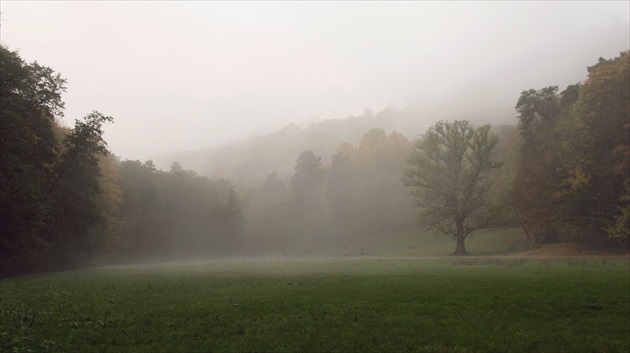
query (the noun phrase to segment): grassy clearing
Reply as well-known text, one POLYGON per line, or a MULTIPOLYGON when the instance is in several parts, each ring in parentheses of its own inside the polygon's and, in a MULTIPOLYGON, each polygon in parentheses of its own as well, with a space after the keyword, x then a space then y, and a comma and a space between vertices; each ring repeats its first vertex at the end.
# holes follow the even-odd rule
MULTIPOLYGON (((430 234, 419 234, 418 229, 414 228, 402 229, 384 234, 379 234, 351 239, 351 243, 345 248, 336 241, 330 241, 303 248, 293 249, 287 254, 297 256, 334 256, 339 255, 344 251, 349 255, 355 256, 360 253, 360 249, 364 249, 369 255, 398 257, 403 256, 445 256, 455 251, 455 242, 448 237, 437 238, 430 234)), ((473 255, 498 255, 505 254, 511 248, 522 250, 535 247, 534 241, 527 238, 523 230, 519 228, 495 229, 480 230, 476 232, 466 240, 467 250, 473 255)))
POLYGON ((366 259, 320 259, 281 261, 243 261, 161 266, 125 266, 8 279, 0 281, 0 346, 2 351, 145 352, 260 351, 287 352, 388 351, 433 352, 630 352, 630 265, 627 259, 603 260, 539 260, 483 258, 471 259, 444 258, 435 260, 366 259))

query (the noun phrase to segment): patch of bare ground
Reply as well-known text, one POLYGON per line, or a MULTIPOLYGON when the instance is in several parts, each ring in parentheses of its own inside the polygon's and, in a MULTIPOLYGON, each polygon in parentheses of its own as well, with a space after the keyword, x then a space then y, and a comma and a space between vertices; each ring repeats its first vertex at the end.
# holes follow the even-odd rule
POLYGON ((559 243, 557 244, 546 244, 542 245, 538 248, 521 251, 513 254, 512 256, 532 257, 541 258, 600 258, 630 258, 630 253, 626 252, 625 254, 593 250, 581 248, 577 243, 559 243))

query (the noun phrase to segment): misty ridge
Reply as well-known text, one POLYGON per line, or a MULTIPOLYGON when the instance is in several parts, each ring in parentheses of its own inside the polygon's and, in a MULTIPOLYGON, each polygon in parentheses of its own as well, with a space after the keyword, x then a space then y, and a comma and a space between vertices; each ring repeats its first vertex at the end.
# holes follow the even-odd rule
POLYGON ((624 23, 617 23, 606 28, 585 32, 572 36, 555 34, 540 42, 535 48, 515 53, 501 65, 492 68, 473 79, 464 81, 450 92, 437 96, 428 92, 425 96, 419 95, 416 102, 404 107, 392 106, 376 111, 368 106, 362 113, 344 118, 336 117, 301 126, 291 123, 277 130, 205 149, 154 154, 151 158, 158 168, 167 169, 174 160, 185 168, 194 170, 203 175, 230 179, 237 182, 261 180, 274 171, 285 177, 293 173, 294 162, 298 154, 305 150, 313 150, 328 164, 339 143, 348 142, 357 145, 364 133, 374 128, 380 128, 388 133, 395 131, 412 140, 416 139, 434 122, 440 120, 466 119, 478 124, 508 125, 516 126, 515 100, 525 88, 540 88, 556 84, 561 88, 585 80, 586 68, 606 53, 611 57, 627 46, 627 31, 624 23))

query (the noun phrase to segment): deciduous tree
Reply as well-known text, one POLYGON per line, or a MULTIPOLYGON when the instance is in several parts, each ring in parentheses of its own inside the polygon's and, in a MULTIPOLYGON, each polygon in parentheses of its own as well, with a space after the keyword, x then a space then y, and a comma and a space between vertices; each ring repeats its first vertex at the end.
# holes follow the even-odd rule
POLYGON ((496 225, 496 215, 490 204, 491 183, 487 177, 488 172, 502 165, 491 160, 491 153, 497 142, 497 138, 490 130, 490 125, 475 127, 468 121, 456 121, 452 122, 440 121, 430 128, 415 145, 408 159, 408 166, 404 169, 403 184, 411 188, 416 198, 419 211, 419 223, 423 228, 436 231, 440 234, 452 236, 456 243, 455 255, 466 255, 465 239, 476 230, 496 225))
POLYGON ((1 118, 0 139, 0 275, 29 271, 35 269, 48 250, 50 243, 41 233, 51 206, 46 194, 54 174, 57 155, 57 142, 54 131, 55 125, 55 116, 62 116, 64 106, 60 96, 65 90, 65 80, 51 69, 38 64, 24 62, 18 54, 0 44, 0 114, 1 118))

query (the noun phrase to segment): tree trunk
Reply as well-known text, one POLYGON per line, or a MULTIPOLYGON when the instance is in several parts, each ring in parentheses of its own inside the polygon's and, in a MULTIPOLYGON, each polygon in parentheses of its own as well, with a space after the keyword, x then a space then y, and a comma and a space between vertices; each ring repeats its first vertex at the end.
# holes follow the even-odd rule
POLYGON ((461 256, 468 255, 468 252, 466 250, 466 245, 464 244, 464 240, 466 240, 466 236, 464 234, 464 222, 458 219, 455 220, 455 225, 457 228, 457 233, 455 236, 456 241, 457 239, 457 244, 455 247, 455 252, 450 255, 458 256, 461 256))
POLYGON ((528 230, 521 217, 519 213, 514 208, 514 212, 520 224, 526 235, 527 239, 531 239, 531 237, 528 230))
POLYGON ((465 248, 465 239, 462 235, 458 235, 457 238, 456 250, 455 251, 452 255, 457 256, 463 256, 468 255, 468 253, 465 248))
POLYGON ((457 232, 456 237, 456 249, 454 253, 451 255, 457 256, 461 256, 468 255, 468 254, 465 248, 465 240, 464 227, 463 222, 456 221, 457 232))

